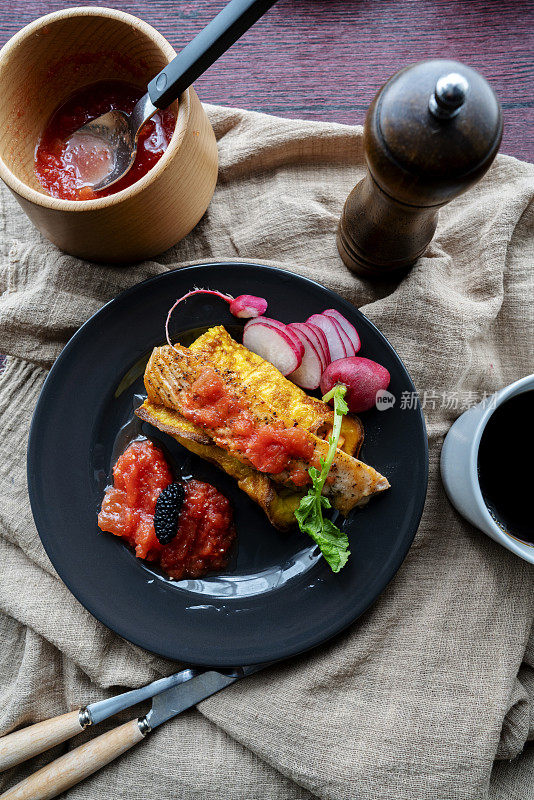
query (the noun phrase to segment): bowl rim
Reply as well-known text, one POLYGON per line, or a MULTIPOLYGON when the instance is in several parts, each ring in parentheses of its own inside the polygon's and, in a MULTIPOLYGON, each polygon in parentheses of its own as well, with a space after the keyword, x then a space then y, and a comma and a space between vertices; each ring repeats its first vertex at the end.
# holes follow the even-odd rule
MULTIPOLYGON (((190 116, 192 103, 191 86, 179 97, 176 124, 169 144, 162 156, 147 173, 132 185, 109 196, 87 200, 68 200, 56 198, 32 188, 13 173, 1 156, 0 158, 0 177, 13 192, 33 204, 58 212, 70 212, 97 211, 130 199, 144 190, 158 178, 181 146, 190 116)), ((72 8, 59 10, 40 17, 25 26, 12 36, 0 50, 0 72, 6 58, 23 42, 49 24, 75 17, 99 17, 121 22, 137 29, 153 41, 170 60, 176 55, 176 51, 159 31, 149 24, 134 15, 115 9, 98 6, 77 6, 72 8)))
POLYGON ((534 373, 521 378, 499 390, 488 398, 486 407, 478 421, 471 442, 469 454, 469 476, 476 506, 479 513, 493 532, 492 535, 501 543, 517 555, 534 564, 534 545, 519 539, 506 531, 499 526, 491 514, 483 497, 478 476, 478 455, 481 439, 489 420, 499 406, 511 398, 527 392, 534 390, 534 373))

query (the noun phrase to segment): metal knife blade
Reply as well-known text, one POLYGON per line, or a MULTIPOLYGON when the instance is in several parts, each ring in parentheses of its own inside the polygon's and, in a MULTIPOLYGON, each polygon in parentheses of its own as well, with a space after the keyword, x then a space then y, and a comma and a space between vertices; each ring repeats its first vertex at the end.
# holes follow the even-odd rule
POLYGON ((225 673, 213 670, 209 670, 196 675, 182 684, 169 689, 153 698, 152 707, 143 721, 147 730, 151 730, 187 709, 192 707, 203 700, 232 684, 241 678, 254 673, 268 666, 268 663, 244 667, 225 673))
POLYGON ((200 670, 186 669, 180 672, 153 682, 143 687, 126 692, 117 696, 93 703, 87 706, 85 710, 90 719, 91 723, 95 725, 111 716, 144 700, 155 696, 163 692, 192 679, 200 670))

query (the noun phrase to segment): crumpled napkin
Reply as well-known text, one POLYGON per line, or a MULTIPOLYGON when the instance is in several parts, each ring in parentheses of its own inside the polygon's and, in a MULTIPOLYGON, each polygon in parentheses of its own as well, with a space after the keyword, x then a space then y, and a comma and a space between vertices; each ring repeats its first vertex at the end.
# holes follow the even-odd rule
MULTIPOLYGON (((219 142, 220 172, 216 193, 205 217, 185 240, 155 260, 125 267, 90 265, 58 251, 34 230, 6 189, 1 190, 0 351, 9 355, 0 383, 1 454, 0 531, 0 729, 3 733, 175 671, 178 666, 140 650, 109 631, 78 604, 56 575, 37 537, 27 498, 25 455, 30 418, 47 371, 73 332, 108 299, 146 277, 196 261, 234 258, 272 264, 322 282, 358 306, 389 338, 414 378, 426 415, 430 447, 430 479, 426 507, 416 539, 400 571, 373 608, 340 637, 322 647, 238 683, 161 727, 134 749, 66 794, 70 798, 181 798, 185 800, 312 800, 476 800, 532 797, 534 720, 534 569, 466 523, 449 505, 439 478, 439 455, 443 438, 453 420, 472 403, 533 370, 533 166, 500 155, 480 184, 441 210, 436 237, 407 277, 377 284, 357 278, 344 267, 336 251, 335 230, 346 195, 363 175, 362 128, 282 119, 247 111, 207 106, 219 142)), ((89 732, 1 776, 5 788, 95 733, 89 732)), ((495 463, 506 478, 514 465, 495 463)), ((96 729, 103 731, 117 724, 116 717, 96 729)))

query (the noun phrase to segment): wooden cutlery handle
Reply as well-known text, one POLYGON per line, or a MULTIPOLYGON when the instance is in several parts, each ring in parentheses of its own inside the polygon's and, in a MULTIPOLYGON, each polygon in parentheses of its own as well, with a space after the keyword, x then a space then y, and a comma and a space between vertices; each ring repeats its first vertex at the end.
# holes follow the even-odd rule
POLYGON ((83 728, 79 720, 79 709, 60 716, 34 724, 0 738, 0 772, 18 764, 80 733, 83 728))
POLYGON ((144 738, 144 734, 140 731, 138 720, 134 719, 125 724, 97 737, 60 757, 10 789, 0 796, 0 800, 47 800, 56 796, 100 769, 144 738))

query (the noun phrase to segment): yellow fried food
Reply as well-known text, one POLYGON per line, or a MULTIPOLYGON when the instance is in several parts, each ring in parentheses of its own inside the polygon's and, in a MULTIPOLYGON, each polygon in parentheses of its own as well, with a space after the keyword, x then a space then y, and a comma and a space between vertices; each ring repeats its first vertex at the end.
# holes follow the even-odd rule
POLYGON ((273 526, 280 530, 287 530, 296 523, 294 513, 301 500, 302 492, 291 491, 272 482, 268 476, 241 462, 234 456, 216 445, 203 430, 187 420, 177 412, 160 405, 154 405, 147 400, 136 411, 137 416, 164 432, 170 435, 189 451, 214 464, 236 480, 238 487, 262 508, 273 526))
MULTIPOLYGON (((269 479, 295 492, 294 474, 306 472, 311 464, 317 465, 327 457, 328 443, 299 424, 292 414, 282 414, 274 410, 261 398, 256 397, 255 384, 245 384, 241 377, 242 365, 237 362, 232 369, 215 367, 213 359, 208 363, 190 349, 179 346, 154 348, 145 371, 145 385, 150 402, 179 412, 187 418, 188 414, 187 408, 193 383, 208 368, 216 373, 230 396, 235 397, 246 408, 249 420, 256 430, 269 425, 291 428, 298 425, 308 443, 309 458, 288 457, 286 468, 279 472, 269 472, 269 479)), ((330 498, 333 505, 345 514, 373 494, 389 488, 388 480, 371 467, 337 449, 323 493, 330 498)), ((204 433, 220 448, 233 455, 238 461, 251 467, 251 463, 229 424, 224 420, 216 420, 204 433)), ((280 375, 282 381, 290 382, 280 375)))
MULTIPOLYGON (((333 423, 333 410, 329 405, 316 398, 309 396, 299 387, 284 377, 274 366, 233 339, 222 325, 211 328, 197 339, 189 348, 203 365, 213 367, 223 373, 227 371, 238 376, 242 387, 242 391, 246 394, 251 408, 262 414, 266 408, 288 425, 297 424, 323 439, 329 437, 333 423)), ((339 448, 352 455, 357 456, 363 441, 363 426, 357 417, 348 415, 343 418, 339 448)))

